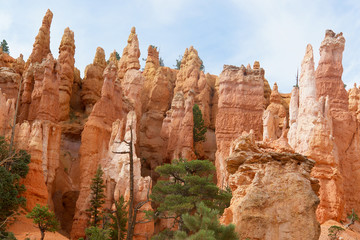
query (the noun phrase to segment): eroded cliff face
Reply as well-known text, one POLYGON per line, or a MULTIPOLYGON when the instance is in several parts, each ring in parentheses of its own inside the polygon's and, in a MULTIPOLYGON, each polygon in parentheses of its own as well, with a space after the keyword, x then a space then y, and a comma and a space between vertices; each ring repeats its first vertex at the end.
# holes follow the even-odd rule
POLYGON ((315 195, 319 187, 317 181, 311 178, 310 172, 313 167, 315 162, 297 153, 285 152, 277 152, 276 149, 262 148, 255 143, 255 137, 252 131, 250 134, 244 134, 234 141, 231 146, 231 152, 229 156, 226 160, 226 168, 229 174, 229 185, 232 190, 233 196, 230 207, 226 209, 222 217, 222 222, 226 224, 231 223, 235 224, 235 229, 242 239, 310 239, 317 240, 320 235, 320 225, 316 218, 315 212, 316 208, 319 203, 319 198, 315 195))
POLYGON ((321 223, 331 219, 338 221, 345 218, 346 214, 350 212, 352 208, 356 209, 359 199, 357 195, 358 189, 358 174, 357 167, 359 163, 359 149, 357 145, 359 140, 358 125, 356 118, 356 89, 350 92, 350 103, 341 78, 342 72, 342 53, 344 49, 345 40, 341 33, 336 35, 332 30, 327 30, 323 41, 320 47, 320 57, 318 68, 314 71, 314 64, 312 48, 309 44, 302 64, 302 70, 299 83, 300 91, 294 88, 291 100, 289 142, 292 147, 298 152, 306 155, 315 160, 316 164, 311 175, 319 179, 321 188, 319 192, 320 204, 317 210, 317 217, 321 223))
MULTIPOLYGON (((17 121, 15 139, 18 147, 28 150, 31 155, 30 172, 24 182, 27 188, 28 210, 38 203, 49 204, 60 219, 63 231, 71 232, 73 240, 83 236, 89 218, 85 211, 89 206, 91 181, 98 166, 102 165, 106 187, 106 201, 104 208, 113 208, 112 203, 121 195, 129 199, 129 155, 116 153, 128 151, 129 136, 133 135, 135 191, 135 204, 147 200, 148 189, 158 177, 154 171, 156 167, 175 158, 214 160, 217 170, 217 182, 220 187, 231 186, 234 196, 222 219, 224 223, 234 223, 242 238, 275 239, 316 239, 319 235, 319 225, 315 218, 315 210, 320 223, 330 219, 341 220, 352 208, 360 212, 359 170, 360 158, 358 121, 360 96, 359 89, 355 87, 347 94, 341 81, 342 69, 341 60, 345 41, 342 35, 328 31, 320 48, 320 62, 315 72, 312 46, 308 46, 303 60, 299 86, 293 89, 290 102, 288 95, 279 93, 275 83, 272 92, 258 61, 251 67, 225 66, 219 77, 200 70, 202 62, 193 46, 186 49, 179 70, 160 66, 159 53, 155 47, 149 46, 144 72, 139 71, 139 43, 135 28, 132 29, 120 60, 116 60, 116 52, 112 53, 107 64, 103 48, 98 48, 93 63, 86 67, 84 81, 80 76, 80 71, 74 67, 74 32, 66 28, 59 49, 59 60, 54 59, 50 51, 50 27, 53 14, 49 10, 45 16, 31 55, 25 64, 21 56, 15 59, 0 51, 0 133, 9 136, 11 123, 15 112, 15 99, 22 79, 21 103, 17 121), (205 143, 193 143, 193 108, 194 104, 199 104, 207 130, 205 143), (241 136, 243 132, 251 130, 253 134, 241 136), (317 183, 312 177, 319 179, 320 190, 317 183), (256 144, 254 140, 265 140, 256 144), (317 191, 321 200, 318 204, 317 191), (298 154, 305 154, 309 159, 298 154)), ((147 239, 154 233, 154 222, 136 226, 136 239, 147 239)), ((152 206, 147 202, 141 210, 151 210, 152 206)))
POLYGON ((100 47, 98 47, 92 64, 88 65, 85 70, 84 77, 82 84, 82 89, 81 93, 82 101, 85 106, 85 113, 89 115, 91 113, 92 109, 96 102, 100 99, 101 95, 101 91, 104 79, 103 78, 103 73, 106 66, 105 54, 104 50, 100 47))
POLYGON ((223 70, 219 77, 219 93, 218 108, 215 129, 217 148, 215 164, 217 173, 217 180, 218 186, 222 187, 226 186, 227 179, 228 175, 225 169, 226 168, 225 161, 230 152, 230 148, 231 142, 240 136, 243 131, 247 131, 254 130, 256 139, 262 139, 262 133, 263 123, 262 123, 264 96, 264 70, 261 68, 255 69, 225 65, 223 70))

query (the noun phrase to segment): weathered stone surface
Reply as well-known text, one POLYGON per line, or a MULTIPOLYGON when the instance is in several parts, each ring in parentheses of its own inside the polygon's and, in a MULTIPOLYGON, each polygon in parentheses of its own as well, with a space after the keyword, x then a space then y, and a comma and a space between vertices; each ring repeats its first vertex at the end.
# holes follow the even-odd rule
POLYGON ((58 124, 47 120, 35 120, 31 125, 26 121, 16 126, 16 131, 15 140, 18 148, 27 150, 31 155, 31 161, 29 165, 29 172, 23 182, 26 187, 26 191, 23 196, 27 199, 27 209, 31 210, 37 203, 44 204, 49 204, 52 209, 53 207, 51 196, 53 192, 54 181, 56 172, 59 166, 60 141, 61 133, 61 129, 58 124))
POLYGON ((50 28, 53 16, 53 13, 48 9, 43 19, 42 24, 39 30, 39 32, 35 39, 35 43, 33 44, 33 48, 32 52, 27 61, 24 69, 28 68, 31 63, 40 63, 44 60, 43 59, 47 57, 50 52, 51 54, 50 47, 50 28))
POLYGON ((74 68, 74 78, 71 93, 70 104, 70 108, 78 112, 83 112, 85 107, 83 103, 81 98, 82 84, 82 80, 80 74, 80 70, 76 68, 74 68))
POLYGON ((7 99, 6 94, 2 93, 2 89, 0 87, 0 135, 2 136, 9 137, 11 133, 11 127, 13 123, 15 112, 15 103, 16 105, 15 99, 7 99))
POLYGON ((219 97, 215 131, 217 146, 216 159, 215 163, 217 171, 217 181, 219 186, 224 186, 227 178, 227 174, 225 170, 225 158, 229 155, 231 142, 237 138, 244 131, 254 130, 256 139, 262 139, 262 130, 263 126, 262 119, 263 113, 264 91, 263 87, 264 71, 262 68, 256 69, 247 69, 243 66, 239 67, 225 65, 223 70, 219 77, 219 97))
POLYGON ((21 74, 17 73, 13 68, 5 67, 0 67, 0 88, 2 93, 6 95, 6 99, 16 99, 18 94, 19 84, 21 80, 21 74))
POLYGON ((95 103, 100 99, 101 95, 101 91, 104 79, 103 77, 103 73, 106 66, 105 55, 104 51, 101 47, 97 47, 95 57, 92 64, 88 65, 85 70, 84 78, 82 84, 82 90, 81 95, 83 103, 85 106, 85 113, 90 114, 95 103))
POLYGON ((123 53, 121 58, 118 63, 118 79, 123 79, 126 72, 131 69, 139 70, 140 68, 139 58, 140 56, 139 43, 135 28, 136 27, 132 27, 131 32, 130 34, 127 42, 128 42, 127 46, 123 49, 123 53))
POLYGON ((266 115, 264 119, 267 119, 271 122, 266 122, 266 123, 269 128, 267 128, 271 131, 263 136, 263 140, 274 140, 280 137, 284 128, 285 130, 287 126, 287 112, 285 108, 282 103, 282 98, 279 93, 278 91, 278 87, 276 83, 274 83, 274 85, 270 98, 270 103, 266 110, 270 112, 272 116, 271 118, 268 114, 269 113, 263 113, 266 114, 266 115))
POLYGON ((193 115, 194 95, 193 91, 189 91, 186 99, 184 98, 184 94, 181 92, 176 92, 172 101, 171 109, 166 113, 166 117, 163 122, 161 133, 162 138, 167 142, 166 157, 167 161, 174 159, 185 158, 183 159, 192 160, 196 158, 196 157, 193 151, 193 115))
POLYGON ((59 57, 58 61, 60 65, 60 79, 59 94, 60 114, 59 118, 61 122, 69 118, 70 105, 70 99, 71 97, 74 79, 74 68, 75 60, 74 55, 75 53, 74 34, 69 28, 65 28, 59 49, 59 57))
POLYGON ((233 142, 230 156, 226 159, 227 171, 231 174, 229 177, 229 185, 232 190, 233 196, 231 202, 230 207, 226 209, 222 217, 222 222, 226 224, 231 223, 235 224, 235 229, 239 234, 241 238, 258 239, 318 239, 320 234, 320 226, 316 219, 315 213, 319 200, 314 191, 318 186, 315 180, 310 178, 310 172, 315 162, 297 153, 278 153, 271 149, 261 149, 255 143, 255 136, 251 133, 240 137, 233 142))
POLYGON ((143 109, 145 109, 140 122, 139 142, 140 152, 140 157, 143 161, 142 166, 143 175, 148 176, 156 176, 155 168, 163 163, 163 158, 165 153, 164 148, 166 144, 160 135, 163 121, 165 117, 166 113, 169 109, 173 96, 173 92, 176 76, 176 72, 169 68, 165 67, 160 67, 156 72, 154 79, 149 87, 149 100, 144 103, 143 109))

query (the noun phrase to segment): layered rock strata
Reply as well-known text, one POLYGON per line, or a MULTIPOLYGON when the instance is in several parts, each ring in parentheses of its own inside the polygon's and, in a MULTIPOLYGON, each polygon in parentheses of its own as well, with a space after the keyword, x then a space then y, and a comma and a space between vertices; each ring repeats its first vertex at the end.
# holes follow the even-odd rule
POLYGON ((262 139, 262 133, 263 123, 262 123, 264 96, 264 71, 262 68, 256 69, 247 69, 243 66, 239 67, 225 65, 223 70, 219 77, 219 92, 218 109, 215 129, 217 148, 215 165, 217 170, 217 182, 219 187, 225 187, 228 174, 226 173, 225 166, 225 160, 229 154, 231 142, 241 135, 242 131, 254 130, 256 139, 262 139))

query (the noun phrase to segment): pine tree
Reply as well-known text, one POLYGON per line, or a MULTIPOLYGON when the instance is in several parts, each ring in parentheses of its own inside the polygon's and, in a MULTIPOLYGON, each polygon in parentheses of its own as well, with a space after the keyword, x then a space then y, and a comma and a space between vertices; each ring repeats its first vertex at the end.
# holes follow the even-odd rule
POLYGON ((36 205, 29 214, 26 215, 27 218, 29 218, 33 219, 34 224, 36 224, 40 230, 41 232, 41 240, 43 240, 45 236, 45 232, 50 231, 48 232, 53 232, 57 231, 59 227, 59 223, 56 218, 54 213, 50 211, 49 212, 48 206, 41 206, 37 203, 36 205))
POLYGON ((127 206, 125 203, 123 196, 121 196, 119 200, 115 202, 115 210, 114 214, 111 214, 110 217, 112 219, 112 223, 110 225, 110 236, 112 240, 121 240, 125 239, 126 234, 127 216, 127 209, 126 211, 127 206))
POLYGON ((238 237, 235 231, 235 226, 231 224, 227 226, 219 224, 219 214, 218 210, 208 208, 202 201, 197 206, 197 213, 193 215, 187 213, 182 216, 184 223, 184 231, 179 231, 175 232, 175 240, 186 240, 184 239, 193 240, 200 240, 204 239, 211 240, 215 240, 219 239, 224 240, 237 240, 238 237))
POLYGON ((90 225, 96 227, 97 227, 101 220, 101 216, 102 214, 100 210, 102 206, 105 202, 105 198, 104 191, 105 187, 104 182, 102 178, 103 174, 103 172, 100 165, 99 165, 90 187, 91 191, 90 209, 85 210, 90 213, 90 225))
POLYGON ((116 51, 115 55, 117 60, 120 60, 120 56, 118 52, 116 51))
MULTIPOLYGON (((183 222, 182 214, 187 213, 194 213, 197 208, 196 204, 202 201, 209 208, 218 210, 221 215, 224 209, 229 206, 231 197, 231 192, 219 189, 213 182, 213 175, 215 168, 213 164, 207 160, 200 160, 186 161, 182 159, 178 160, 173 160, 172 164, 167 164, 157 167, 156 170, 161 176, 169 180, 159 180, 153 188, 151 196, 152 201, 160 206, 154 214, 155 218, 162 218, 173 219, 174 226, 178 226, 179 230, 183 230, 184 220, 183 222)), ((162 236, 172 237, 170 236, 174 233, 168 230, 165 234, 161 233, 153 239, 167 239, 162 236)))
POLYGON ((3 52, 9 54, 9 47, 6 40, 4 38, 3 40, 0 44, 1 48, 2 48, 3 52))
POLYGON ((205 126, 201 111, 198 105, 196 104, 194 104, 193 109, 193 119, 194 125, 193 130, 193 134, 194 146, 196 142, 204 142, 206 139, 205 135, 207 130, 206 126, 205 126))
POLYGON ((90 240, 108 240, 110 235, 110 230, 108 229, 104 229, 93 226, 89 227, 90 228, 85 229, 85 233, 87 238, 85 239, 90 240))

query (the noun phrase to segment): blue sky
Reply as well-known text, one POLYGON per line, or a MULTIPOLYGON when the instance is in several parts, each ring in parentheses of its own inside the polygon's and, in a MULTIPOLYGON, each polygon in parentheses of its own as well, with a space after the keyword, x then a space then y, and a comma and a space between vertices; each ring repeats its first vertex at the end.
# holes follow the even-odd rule
MULTIPOLYGON (((265 76, 271 84, 278 82, 280 92, 290 92, 295 80, 296 71, 300 66, 307 44, 313 44, 315 61, 319 59, 319 46, 324 37, 326 29, 332 29, 336 32, 343 32, 346 42, 343 60, 344 71, 343 80, 349 87, 360 80, 360 1, 356 0, 293 0, 255 0, 251 1, 235 0, 159 0, 77 1, 73 0, 39 1, 0 0, 0 40, 6 39, 10 48, 11 55, 16 57, 22 52, 26 61, 31 52, 33 43, 45 12, 49 8, 54 14, 51 30, 51 50, 55 58, 58 56, 58 49, 64 29, 68 27, 75 32, 75 65, 83 72, 87 64, 92 63, 97 46, 105 49, 106 59, 115 48, 121 55, 132 26, 136 27, 140 45, 141 58, 146 58, 148 45, 157 45, 166 66, 173 67, 178 56, 183 54, 185 48, 193 45, 197 50, 204 63, 206 72, 219 75, 225 63, 237 66, 251 64, 257 59, 265 70, 265 76)), ((143 67, 145 61, 140 61, 143 67)))

